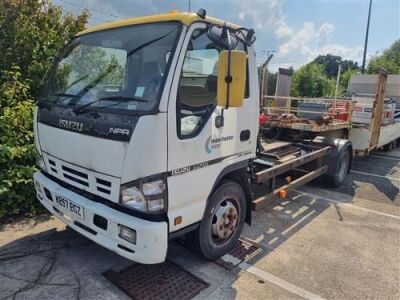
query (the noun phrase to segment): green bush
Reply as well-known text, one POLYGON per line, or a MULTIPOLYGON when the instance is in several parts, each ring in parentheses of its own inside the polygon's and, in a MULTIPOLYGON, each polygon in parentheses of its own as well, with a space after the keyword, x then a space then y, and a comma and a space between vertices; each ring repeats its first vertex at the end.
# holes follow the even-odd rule
POLYGON ((33 141, 33 117, 34 103, 29 97, 29 83, 21 81, 21 73, 18 67, 13 67, 12 71, 5 71, 1 79, 0 92, 1 106, 0 116, 0 219, 7 216, 17 215, 23 212, 29 212, 33 213, 37 212, 39 206, 35 199, 35 195, 32 183, 32 175, 35 170, 35 151, 33 141))
POLYGON ((42 80, 58 51, 71 37, 84 28, 89 16, 88 11, 84 10, 81 15, 76 16, 63 13, 61 8, 53 5, 50 0, 0 0, 0 7, 0 147, 0 220, 9 217, 24 214, 35 214, 42 208, 36 199, 35 192, 32 182, 32 176, 35 171, 35 151, 33 131, 33 115, 35 103, 42 80))

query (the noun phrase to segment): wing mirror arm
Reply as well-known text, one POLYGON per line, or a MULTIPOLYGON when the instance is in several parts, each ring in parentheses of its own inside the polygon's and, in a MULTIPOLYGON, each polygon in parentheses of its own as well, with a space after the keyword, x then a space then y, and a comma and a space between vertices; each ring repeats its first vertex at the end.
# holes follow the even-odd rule
POLYGON ((229 33, 229 29, 224 24, 222 35, 226 35, 228 43, 228 58, 227 71, 227 75, 225 78, 226 86, 227 84, 226 103, 225 108, 221 108, 221 115, 216 117, 215 122, 215 124, 216 128, 220 128, 224 126, 224 110, 229 108, 230 96, 230 85, 232 81, 231 68, 231 45, 232 45, 231 41, 231 37, 229 33))
POLYGON ((228 28, 224 25, 224 27, 223 29, 227 37, 229 47, 228 48, 228 57, 227 72, 227 76, 225 77, 225 81, 227 85, 226 106, 225 108, 227 109, 229 108, 230 94, 230 85, 232 81, 231 70, 231 36, 230 36, 228 28))
POLYGON ((224 126, 224 112, 225 108, 222 108, 221 111, 221 115, 215 117, 215 126, 216 128, 220 128, 224 126))
MULTIPOLYGON (((243 104, 245 90, 247 57, 246 52, 239 50, 235 50, 238 43, 238 39, 237 35, 232 35, 230 29, 224 24, 223 26, 211 25, 208 31, 208 36, 211 41, 224 50, 219 53, 219 65, 217 89, 217 105, 221 107, 221 114, 215 118, 215 124, 216 128, 224 127, 224 111, 231 107, 241 107, 243 104)), ((250 34, 250 38, 254 39, 250 34)))

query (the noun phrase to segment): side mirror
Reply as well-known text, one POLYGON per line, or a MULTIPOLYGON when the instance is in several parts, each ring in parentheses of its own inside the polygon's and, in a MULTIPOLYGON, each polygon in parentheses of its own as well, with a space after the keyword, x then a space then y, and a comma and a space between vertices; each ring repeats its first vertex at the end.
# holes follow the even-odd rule
POLYGON ((220 27, 222 26, 217 25, 213 24, 215 25, 211 25, 207 33, 207 34, 209 38, 214 44, 223 49, 232 50, 236 48, 238 43, 238 40, 236 36, 230 32, 229 28, 225 26, 220 27))
POLYGON ((217 88, 217 105, 227 108, 230 107, 241 107, 243 104, 246 80, 246 52, 237 50, 232 50, 230 51, 224 50, 220 52, 219 59, 218 81, 217 88))

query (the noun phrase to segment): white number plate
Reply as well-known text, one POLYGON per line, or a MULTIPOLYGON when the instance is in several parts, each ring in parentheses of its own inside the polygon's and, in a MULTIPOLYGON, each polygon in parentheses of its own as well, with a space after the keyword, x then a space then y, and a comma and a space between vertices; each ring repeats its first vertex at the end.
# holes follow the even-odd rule
POLYGON ((71 215, 71 214, 79 218, 84 219, 85 219, 84 212, 84 208, 74 202, 70 200, 60 196, 56 196, 56 202, 61 209, 61 211, 67 215, 71 215))

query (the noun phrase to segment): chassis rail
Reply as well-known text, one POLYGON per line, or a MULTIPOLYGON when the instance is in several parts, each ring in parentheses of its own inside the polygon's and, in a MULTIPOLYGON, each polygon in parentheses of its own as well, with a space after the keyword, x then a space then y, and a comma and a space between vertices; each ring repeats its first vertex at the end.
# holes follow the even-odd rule
POLYGON ((255 174, 255 183, 262 183, 276 176, 284 173, 294 169, 302 165, 322 157, 329 153, 331 148, 329 145, 318 150, 313 151, 305 155, 301 156, 297 158, 270 168, 260 171, 255 174))
POLYGON ((287 192, 297 188, 311 181, 324 174, 328 171, 328 165, 322 165, 323 159, 331 150, 331 146, 318 146, 307 144, 299 144, 293 143, 286 146, 289 151, 282 147, 277 148, 278 151, 272 155, 265 152, 260 152, 258 156, 262 159, 275 158, 273 157, 280 158, 279 153, 287 153, 289 156, 297 153, 298 157, 290 157, 288 161, 280 162, 281 160, 274 160, 275 165, 271 166, 265 165, 265 168, 255 173, 253 179, 253 183, 257 184, 270 183, 270 192, 267 194, 253 200, 252 207, 253 210, 257 210, 265 206, 272 198, 279 196, 281 189, 287 192), (291 182, 291 180, 287 180, 285 185, 275 188, 277 176, 290 172, 292 171, 303 174, 291 182), (314 162, 315 162, 314 167, 310 170, 299 169, 298 167, 314 162), (310 151, 302 156, 300 151, 294 151, 293 148, 310 151))

